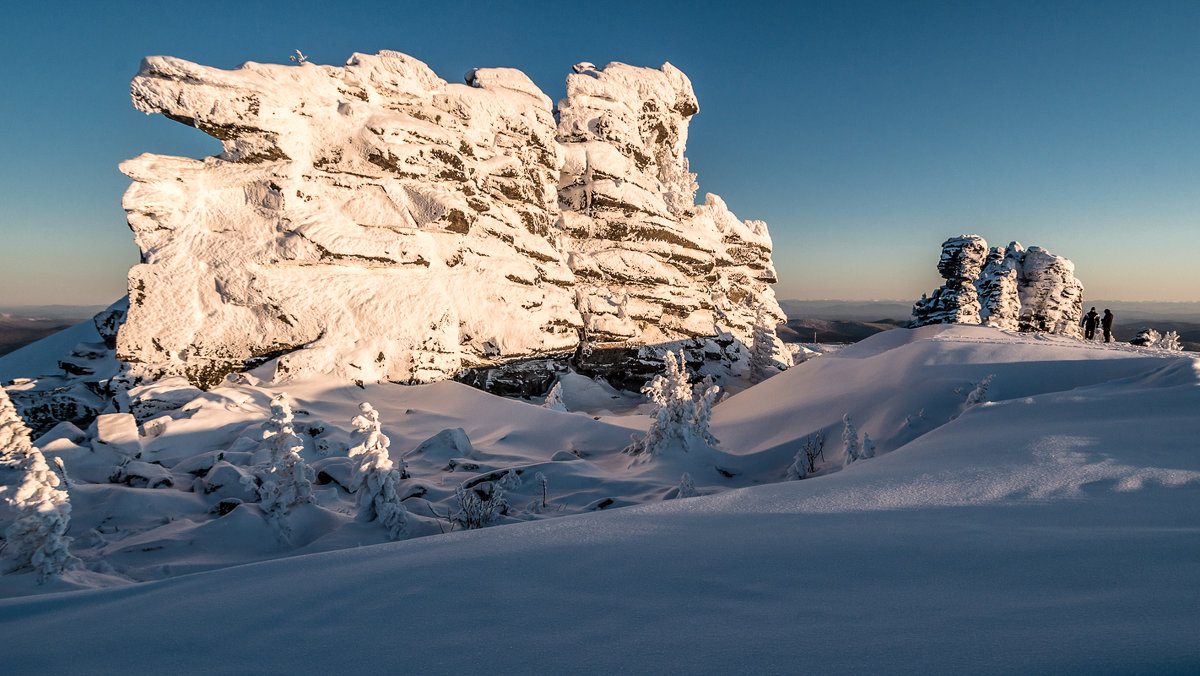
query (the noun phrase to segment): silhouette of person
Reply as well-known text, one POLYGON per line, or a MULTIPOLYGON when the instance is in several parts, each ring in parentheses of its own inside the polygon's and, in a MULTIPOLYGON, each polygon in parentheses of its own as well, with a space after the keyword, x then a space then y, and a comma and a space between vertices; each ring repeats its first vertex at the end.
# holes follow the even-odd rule
POLYGON ((1097 324, 1098 315, 1094 306, 1093 306, 1089 312, 1083 317, 1082 324, 1084 328, 1084 336, 1085 340, 1093 340, 1095 337, 1095 332, 1097 324))
POLYGON ((1112 342, 1112 327, 1114 318, 1112 313, 1107 307, 1101 320, 1101 326, 1103 330, 1104 342, 1108 343, 1112 342))

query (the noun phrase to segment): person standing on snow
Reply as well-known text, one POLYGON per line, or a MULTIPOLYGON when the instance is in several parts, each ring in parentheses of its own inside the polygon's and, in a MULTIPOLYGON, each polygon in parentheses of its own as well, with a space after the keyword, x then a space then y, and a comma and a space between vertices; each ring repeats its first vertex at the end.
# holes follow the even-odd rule
POLYGON ((1104 342, 1108 343, 1112 342, 1112 327, 1114 318, 1112 313, 1109 309, 1105 309, 1104 314, 1101 320, 1101 326, 1103 330, 1104 342))
POLYGON ((1094 339, 1098 316, 1095 307, 1092 307, 1090 311, 1084 316, 1081 323, 1084 328, 1084 338, 1089 341, 1094 339))

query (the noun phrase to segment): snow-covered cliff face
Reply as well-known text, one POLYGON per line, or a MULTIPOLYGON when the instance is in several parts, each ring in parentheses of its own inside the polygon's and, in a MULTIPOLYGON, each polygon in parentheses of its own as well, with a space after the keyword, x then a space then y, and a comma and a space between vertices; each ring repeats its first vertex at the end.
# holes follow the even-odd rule
POLYGON ((1074 264, 1069 260, 1038 247, 1024 248, 1015 240, 1006 247, 988 248, 985 240, 977 235, 964 235, 947 239, 937 268, 948 283, 914 305, 911 326, 945 323, 980 323, 1001 328, 1032 332, 1077 335, 1082 314, 1083 285, 1074 275, 1074 264))
MULTIPOLYGON (((584 324, 582 362, 612 378, 624 373, 638 378, 660 368, 662 350, 649 346, 684 345, 728 366, 745 359, 742 347, 751 345, 755 312, 761 305, 772 323, 786 321, 769 285, 777 281, 771 259, 771 241, 764 222, 738 220, 719 197, 708 193, 702 206, 693 204, 697 185, 684 154, 690 117, 700 109, 689 79, 669 63, 656 70, 613 63, 600 69, 584 62, 567 79, 567 97, 559 103, 559 135, 564 161, 558 185, 566 254, 577 281, 575 289, 584 324)), ((776 359, 790 366, 787 350, 775 349, 776 359)))
POLYGON ((479 69, 469 75, 469 84, 447 84, 420 61, 392 51, 371 56, 355 54, 344 67, 247 64, 229 72, 166 57, 147 58, 131 86, 135 107, 192 125, 222 141, 225 153, 205 161, 145 154, 120 166, 135 181, 123 199, 144 262, 130 270, 130 315, 118 338, 118 354, 152 376, 179 373, 206 385, 254 360, 282 354, 278 372, 319 372, 356 380, 430 381, 451 377, 465 367, 542 354, 573 351, 581 321, 571 288, 575 280, 556 244, 558 153, 552 103, 526 76, 512 69, 479 69))
POLYGON ((680 341, 737 371, 758 305, 778 321, 785 319, 768 285, 775 280, 765 224, 738 220, 715 195, 694 207, 695 181, 684 156, 688 118, 699 109, 688 78, 667 63, 661 69, 577 66, 556 121, 551 102, 522 72, 504 68, 471 70, 465 84, 448 84, 418 60, 396 52, 352 56, 345 67, 248 64, 228 72, 168 57, 148 57, 131 85, 134 106, 198 128, 223 142, 223 154, 201 160, 145 154, 120 165, 134 181, 123 200, 143 261, 129 271, 130 313, 116 340, 118 355, 146 377, 183 374, 199 385, 212 385, 228 373, 279 355, 277 378, 309 372, 362 381, 424 382, 448 378, 468 369, 575 352, 584 338, 583 356, 616 351, 592 362, 602 370, 657 357, 638 348, 680 341))

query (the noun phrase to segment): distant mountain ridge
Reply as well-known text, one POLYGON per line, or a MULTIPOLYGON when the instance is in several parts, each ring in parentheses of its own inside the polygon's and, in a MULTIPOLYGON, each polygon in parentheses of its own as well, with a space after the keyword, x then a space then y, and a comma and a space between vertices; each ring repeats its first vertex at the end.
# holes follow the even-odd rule
MULTIPOLYGON (((813 317, 866 321, 884 319, 905 320, 911 315, 912 301, 892 299, 880 300, 841 300, 835 299, 807 300, 787 299, 778 301, 790 319, 813 317)), ((1093 300, 1084 298, 1084 309, 1094 306, 1100 311, 1106 308, 1113 310, 1119 324, 1150 321, 1200 323, 1200 301, 1189 302, 1093 300)))

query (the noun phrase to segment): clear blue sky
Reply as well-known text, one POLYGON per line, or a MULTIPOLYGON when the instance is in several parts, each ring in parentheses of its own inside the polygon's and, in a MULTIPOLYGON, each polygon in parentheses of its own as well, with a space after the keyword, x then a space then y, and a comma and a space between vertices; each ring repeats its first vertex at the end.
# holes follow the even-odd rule
POLYGON ((669 60, 691 77, 702 107, 692 124, 688 153, 702 190, 721 194, 739 217, 767 220, 775 242, 781 298, 912 299, 936 286, 939 245, 947 236, 974 232, 999 245, 1013 239, 1071 257, 1091 299, 1200 301, 1200 2, 969 2, 659 2, 554 3, 546 2, 207 2, 51 2, 11 4, 0 29, 0 140, 5 151, 0 170, 0 304, 104 304, 124 294, 124 271, 138 259, 119 201, 129 182, 115 166, 143 151, 199 157, 220 151, 217 142, 190 128, 132 110, 127 89, 143 55, 168 54, 227 69, 249 60, 282 63, 298 47, 316 63, 342 64, 353 51, 400 50, 421 59, 451 82, 476 65, 520 68, 557 101, 572 63, 620 61, 653 67, 669 60))

